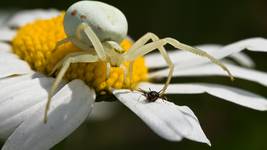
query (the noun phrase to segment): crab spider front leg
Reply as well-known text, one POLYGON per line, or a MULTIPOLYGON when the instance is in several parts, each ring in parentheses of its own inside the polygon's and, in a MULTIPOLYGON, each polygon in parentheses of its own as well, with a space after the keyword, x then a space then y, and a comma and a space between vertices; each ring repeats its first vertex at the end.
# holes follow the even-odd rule
POLYGON ((56 45, 52 51, 53 52, 55 52, 60 46, 64 44, 72 41, 73 42, 77 44, 75 45, 79 45, 79 48, 83 49, 87 49, 88 47, 86 44, 82 43, 79 39, 72 37, 68 37, 66 38, 61 40, 56 43, 56 45))
MULTIPOLYGON (((129 85, 130 89, 133 89, 132 84, 133 70, 134 61, 130 61, 129 68, 129 83, 130 87, 129 85)), ((126 77, 126 76, 125 75, 125 77, 126 77)))
MULTIPOLYGON (((154 41, 152 42, 159 40, 159 38, 156 34, 149 32, 145 34, 135 42, 129 50, 130 51, 134 50, 135 49, 139 48, 143 46, 150 40, 154 41)), ((165 49, 163 46, 160 48, 165 49)))
POLYGON ((81 33, 84 32, 91 42, 96 52, 100 59, 104 61, 106 58, 105 52, 103 46, 101 42, 95 33, 90 26, 86 23, 81 23, 77 28, 75 34, 75 36, 70 36, 57 42, 55 48, 52 50, 54 51, 60 46, 68 42, 73 41, 78 47, 83 49, 84 50, 88 50, 88 45, 86 45, 86 43, 81 42, 81 33))
MULTIPOLYGON (((71 36, 66 38, 62 40, 57 42, 55 47, 53 51, 57 49, 59 46, 64 44, 70 41, 73 41, 76 45, 84 50, 88 50, 88 46, 85 43, 81 42, 81 35, 83 31, 85 34, 91 42, 100 60, 105 61, 106 61, 106 55, 104 49, 104 48, 101 42, 95 33, 90 26, 86 23, 81 23, 77 28, 75 34, 75 36, 71 36), (76 39, 75 37, 76 35, 76 39)), ((56 65, 56 66, 52 71, 50 74, 52 74, 60 65, 61 67, 63 61, 60 62, 60 63, 56 65)), ((108 65, 107 63, 107 69, 109 66, 108 65)))
MULTIPOLYGON (((153 43, 160 39, 154 34, 152 33, 147 33, 134 43, 134 44, 129 50, 126 54, 125 57, 132 62, 133 57, 134 59, 139 56, 141 56, 140 54, 142 53, 143 49, 146 45, 143 44, 145 44, 150 40, 154 41, 151 43, 153 43)), ((165 50, 164 45, 159 45, 156 47, 151 49, 147 52, 148 53, 151 51, 158 49, 168 65, 169 69, 168 77, 166 81, 164 86, 160 92, 160 96, 162 96, 167 88, 171 80, 174 68, 174 66, 168 54, 167 53, 166 48, 165 50)), ((130 81, 131 83, 131 78, 133 70, 133 63, 130 63, 130 81)), ((146 53, 143 54, 144 56, 146 53)))
POLYGON ((51 51, 53 52, 57 50, 58 48, 59 47, 64 44, 71 41, 70 38, 67 37, 67 38, 61 40, 56 43, 55 48, 51 51))
POLYGON ((178 41, 172 38, 166 38, 161 40, 162 42, 161 46, 162 45, 164 45, 169 44, 178 49, 179 49, 183 50, 188 51, 197 55, 208 58, 211 62, 217 65, 223 69, 223 70, 227 72, 228 75, 233 82, 234 78, 233 76, 226 66, 224 65, 218 60, 212 56, 210 55, 206 52, 197 48, 194 48, 188 45, 181 43, 178 41))
MULTIPOLYGON (((167 44, 169 44, 175 47, 176 48, 183 50, 188 51, 197 55, 208 58, 211 62, 219 66, 224 70, 227 72, 231 79, 232 80, 234 79, 232 75, 228 69, 218 60, 204 51, 200 50, 201 49, 194 48, 185 44, 181 43, 178 41, 172 38, 164 38, 166 39, 161 39, 157 41, 150 43, 136 49, 134 49, 125 54, 125 56, 124 56, 126 60, 131 61, 138 57, 138 56, 142 56, 156 49, 157 49, 161 50, 159 48, 166 45, 167 44)), ((162 90, 161 91, 160 95, 163 95, 168 86, 169 82, 168 79, 170 79, 172 77, 170 73, 169 74, 168 78, 162 90)), ((162 53, 165 60, 167 59, 170 63, 171 62, 165 50, 165 53, 162 53)), ((170 70, 169 72, 171 72, 170 70)))
POLYGON ((67 61, 65 60, 69 59, 71 57, 73 57, 84 54, 88 54, 88 52, 80 51, 82 52, 76 52, 68 54, 68 55, 59 61, 49 74, 51 77, 56 71, 57 70, 67 61))
MULTIPOLYGON (((46 105, 45 112, 44 122, 46 123, 47 121, 47 115, 52 97, 68 68, 71 63, 84 62, 95 62, 100 60, 102 61, 106 61, 106 57, 105 52, 103 46, 101 42, 96 35, 89 25, 85 23, 82 23, 77 27, 76 34, 77 39, 75 38, 70 37, 62 40, 57 43, 56 48, 60 45, 64 44, 64 43, 69 41, 71 39, 80 47, 85 47, 84 43, 80 42, 81 36, 81 32, 83 31, 87 37, 88 37, 92 44, 97 54, 97 56, 92 55, 87 53, 88 52, 78 52, 70 54, 57 64, 52 71, 52 73, 61 66, 63 66, 62 67, 53 84, 48 95, 48 100, 46 105)), ((107 67, 108 69, 108 65, 107 63, 107 67)))
POLYGON ((76 37, 77 35, 78 39, 81 39, 81 35, 82 31, 84 32, 91 42, 100 60, 104 61, 106 60, 106 56, 104 48, 101 42, 90 26, 86 23, 81 23, 78 27, 76 31, 76 37))
MULTIPOLYGON (((152 40, 152 42, 159 40, 159 37, 153 33, 147 32, 149 33, 147 33, 137 40, 129 50, 129 53, 127 54, 131 55, 135 55, 130 53, 134 53, 136 52, 135 50, 143 46, 150 40, 152 40)), ((164 92, 167 88, 171 80, 171 79, 173 72, 174 66, 165 49, 164 46, 163 46, 158 47, 158 48, 161 54, 164 58, 168 65, 170 70, 168 76, 167 80, 164 87, 163 88, 161 93, 165 93, 164 92)), ((132 62, 131 60, 129 69, 130 77, 130 85, 132 80, 133 66, 133 60, 132 62)))
POLYGON ((47 119, 47 115, 51 101, 51 99, 59 84, 70 65, 70 64, 75 63, 84 63, 95 62, 99 61, 99 60, 98 56, 89 54, 83 54, 77 53, 75 56, 75 52, 74 54, 71 54, 64 59, 65 60, 62 64, 62 67, 59 72, 48 94, 48 100, 46 105, 45 110, 44 122, 46 123, 48 118, 47 119))

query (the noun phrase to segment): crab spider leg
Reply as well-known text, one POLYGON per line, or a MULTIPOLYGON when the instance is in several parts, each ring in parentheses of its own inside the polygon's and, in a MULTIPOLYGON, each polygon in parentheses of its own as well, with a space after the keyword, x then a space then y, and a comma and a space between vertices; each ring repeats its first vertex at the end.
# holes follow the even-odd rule
POLYGON ((110 75, 111 69, 111 65, 108 61, 106 67, 106 78, 107 80, 110 75))
POLYGON ((132 83, 133 69, 134 61, 130 61, 129 68, 129 80, 130 88, 132 88, 131 82, 132 83))
MULTIPOLYGON (((128 72, 127 74, 128 70, 124 65, 125 64, 121 64, 119 67, 123 70, 123 73, 124 77, 123 75, 124 79, 124 83, 127 84, 127 76, 128 72)), ((130 87, 132 90, 131 86, 130 87)))
POLYGON ((89 39, 91 41, 94 48, 100 60, 105 61, 106 59, 105 51, 103 46, 101 42, 90 26, 86 23, 81 23, 78 27, 76 31, 76 35, 80 40, 81 38, 81 31, 85 31, 84 32, 89 39))
MULTIPOLYGON (((146 44, 149 40, 152 40, 153 42, 159 40, 159 37, 153 33, 149 32, 145 34, 135 42, 129 50, 130 51, 131 51, 135 49, 139 48, 146 44)), ((160 48, 164 49, 166 48, 162 47, 160 48)))
MULTIPOLYGON (((143 46, 150 40, 152 40, 152 42, 159 40, 159 37, 153 33, 147 32, 149 33, 147 33, 137 40, 129 50, 129 53, 131 53, 131 51, 132 51, 143 46)), ((134 61, 130 62, 129 69, 130 81, 130 85, 131 85, 133 70, 133 62, 134 61)), ((166 51, 164 47, 162 46, 163 47, 159 47, 160 51, 161 52, 162 52, 166 51)), ((172 75, 172 71, 171 73, 170 71, 168 76, 171 76, 172 75)), ((170 60, 170 58, 167 58, 168 59, 170 60)), ((172 62, 169 63, 172 64, 172 62)), ((164 55, 163 53, 162 55, 164 55)), ((168 55, 166 56, 168 57, 168 55)))
MULTIPOLYGON (((88 46, 84 43, 78 39, 73 37, 70 37, 70 40, 74 43, 78 45, 80 49, 81 47, 82 50, 86 50, 87 51, 88 50, 88 46)), ((94 51, 93 47, 92 48, 94 51)), ((90 51, 90 50, 89 49, 89 51, 90 51)))
POLYGON ((68 42, 71 42, 72 41, 78 45, 79 45, 80 48, 84 49, 88 49, 88 46, 87 45, 83 43, 79 40, 73 37, 68 37, 66 38, 61 40, 57 42, 55 48, 51 51, 54 52, 59 48, 57 47, 59 47, 64 44, 68 42))
POLYGON ((91 42, 94 48, 100 59, 104 61, 106 58, 105 52, 103 46, 101 42, 89 25, 85 23, 82 23, 77 27, 76 32, 76 38, 72 36, 66 38, 57 42, 55 48, 51 51, 53 52, 60 46, 68 42, 72 41, 76 44, 81 48, 84 49, 88 49, 88 46, 84 43, 80 41, 81 39, 81 32, 84 31, 84 32, 91 42))
POLYGON ((232 81, 234 80, 234 77, 233 76, 226 66, 222 64, 219 60, 210 55, 206 52, 197 48, 194 48, 188 45, 181 43, 178 41, 172 38, 166 38, 162 40, 166 42, 164 45, 168 43, 169 44, 175 47, 176 48, 183 50, 188 51, 197 55, 208 58, 211 62, 219 66, 225 71, 226 71, 232 81))
POLYGON ((88 52, 80 51, 82 52, 77 52, 71 53, 69 54, 59 61, 49 74, 51 76, 54 72, 55 74, 55 71, 61 67, 64 63, 65 61, 66 63, 66 60, 70 58, 71 57, 72 57, 84 54, 88 54, 88 52))
POLYGON ((48 100, 45 109, 44 123, 46 123, 48 118, 47 119, 47 115, 51 101, 51 99, 59 84, 63 77, 70 65, 70 64, 75 63, 84 62, 82 63, 95 62, 99 61, 99 60, 98 56, 89 54, 78 54, 80 55, 71 56, 67 57, 63 63, 61 64, 63 65, 58 74, 48 94, 48 100))
MULTIPOLYGON (((152 33, 146 33, 146 34, 141 37, 141 38, 137 40, 129 50, 128 55, 134 55, 134 53, 136 53, 140 47, 144 46, 149 40, 152 40, 152 43, 159 40, 158 36, 152 33)), ((164 86, 160 93, 162 95, 164 93, 168 86, 171 80, 174 68, 174 66, 171 60, 164 47, 164 45, 160 46, 156 48, 158 49, 165 60, 169 67, 169 72, 168 77, 164 86)), ((130 81, 133 79, 131 78, 133 70, 132 71, 133 63, 130 63, 130 81)))
MULTIPOLYGON (((197 48, 194 48, 188 45, 181 43, 178 41, 172 38, 165 38, 154 42, 150 43, 147 44, 142 47, 139 48, 139 50, 132 51, 131 54, 128 54, 129 55, 124 57, 128 60, 132 60, 132 58, 136 58, 136 57, 144 55, 152 51, 158 47, 161 46, 165 46, 163 45, 169 44, 175 47, 176 48, 183 50, 188 51, 197 55, 208 58, 211 62, 219 66, 225 71, 226 71, 231 79, 232 81, 234 78, 228 69, 218 60, 212 56, 210 55, 206 52, 197 48), (131 55, 130 57, 128 56, 131 55), (143 50, 140 50, 141 49, 143 50)), ((130 51, 128 52, 130 53, 130 51)))
POLYGON ((59 47, 64 44, 71 41, 70 38, 67 37, 67 38, 61 40, 57 42, 55 48, 51 51, 53 52, 57 50, 58 48, 59 47))
MULTIPOLYGON (((176 48, 183 50, 188 51, 197 55, 208 58, 211 62, 219 66, 225 71, 227 72, 231 79, 232 80, 234 79, 232 75, 228 69, 218 60, 204 51, 200 50, 201 49, 194 48, 185 44, 181 43, 178 41, 172 38, 164 38, 166 39, 161 39, 157 41, 150 43, 147 44, 137 49, 130 51, 124 55, 124 58, 129 61, 131 61, 138 57, 138 56, 142 56, 156 49, 159 49, 160 51, 159 47, 166 46, 164 45, 169 44, 176 48)), ((169 79, 171 78, 170 74, 170 72, 167 80, 160 94, 164 94, 164 93, 167 88, 169 83, 168 80, 169 79)), ((163 54, 164 59, 168 58, 167 53, 163 54)))

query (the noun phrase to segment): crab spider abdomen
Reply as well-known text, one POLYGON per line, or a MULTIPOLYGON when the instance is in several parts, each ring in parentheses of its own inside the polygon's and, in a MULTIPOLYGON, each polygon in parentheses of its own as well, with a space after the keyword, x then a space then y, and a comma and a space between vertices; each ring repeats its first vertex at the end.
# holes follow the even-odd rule
MULTIPOLYGON (((101 42, 108 41, 114 41, 119 43, 122 39, 126 37, 128 28, 127 20, 123 13, 118 9, 110 5, 106 4, 102 2, 92 1, 79 1, 70 6, 67 11, 64 18, 64 30, 68 37, 76 37, 76 33, 78 26, 82 23, 87 23, 93 30, 100 40, 101 42)), ((81 36, 79 41, 87 45, 87 46, 91 46, 92 44, 83 32, 81 32, 81 36)), ((79 45, 75 43, 75 41, 71 41, 77 46, 79 45)))

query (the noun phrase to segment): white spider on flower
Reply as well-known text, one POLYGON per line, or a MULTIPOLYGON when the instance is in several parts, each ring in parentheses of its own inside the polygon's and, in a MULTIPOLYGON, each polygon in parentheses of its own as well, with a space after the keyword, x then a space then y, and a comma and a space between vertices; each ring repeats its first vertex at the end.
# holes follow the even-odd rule
POLYGON ((181 43, 172 38, 159 39, 154 33, 147 33, 135 42, 130 49, 126 52, 118 43, 127 37, 127 31, 128 27, 126 17, 117 8, 101 2, 93 1, 79 1, 72 5, 67 11, 64 17, 64 27, 67 37, 57 43, 55 50, 61 45, 70 41, 85 52, 78 52, 69 54, 54 67, 52 73, 57 69, 62 66, 54 82, 49 94, 45 112, 44 122, 47 122, 47 114, 53 93, 54 93, 69 67, 73 63, 90 63, 100 61, 106 62, 106 77, 109 77, 110 68, 111 66, 124 68, 124 76, 127 76, 128 72, 123 63, 130 60, 129 73, 131 85, 133 70, 133 64, 135 59, 148 53, 155 50, 159 50, 169 67, 168 77, 164 86, 160 91, 160 96, 162 96, 166 90, 171 80, 174 67, 164 47, 167 43, 179 49, 185 50, 190 52, 207 58, 224 69, 229 75, 233 80, 233 78, 229 70, 221 63, 216 59, 204 51, 181 43), (96 52, 96 54, 92 54, 92 50, 96 52), (147 44, 151 40, 153 41, 147 44))
MULTIPOLYGON (((30 67, 35 68, 40 63, 29 61, 27 55, 18 51, 13 55, 15 45, 12 49, 8 42, 12 40, 16 34, 21 34, 20 30, 18 31, 10 29, 15 27, 24 28, 24 23, 33 21, 40 18, 40 14, 44 15, 49 13, 46 11, 42 11, 35 16, 33 12, 16 15, 7 22, 0 31, 0 35, 7 35, 5 36, 0 36, 1 41, 0 46, 0 116, 0 139, 8 139, 2 149, 49 149, 69 135, 73 131, 86 119, 93 109, 95 103, 95 89, 88 87, 82 80, 74 80, 69 83, 60 85, 62 88, 52 97, 51 108, 48 112, 49 121, 44 125, 42 117, 48 96, 47 92, 53 84, 54 79, 33 71, 30 67), (25 57, 26 62, 18 58, 15 54, 25 57)), ((200 126, 197 118, 191 110, 185 106, 178 106, 173 103, 166 101, 157 101, 149 103, 143 103, 147 98, 141 96, 142 93, 135 92, 125 89, 113 89, 111 92, 125 105, 135 113, 155 132, 160 136, 168 140, 175 141, 179 141, 183 138, 205 143, 210 144, 200 126)), ((177 84, 171 83, 164 93, 187 94, 193 94, 206 92, 210 94, 243 106, 258 110, 267 110, 267 103, 266 99, 253 93, 232 87, 222 85, 197 83, 177 84)), ((216 67, 205 60, 183 52, 170 52, 169 54, 174 66, 173 76, 223 75, 225 75, 216 67)), ((200 49, 204 49, 217 59, 221 59, 236 53, 233 58, 245 63, 251 59, 245 58, 246 62, 242 60, 243 54, 238 52, 244 49, 256 51, 267 51, 267 40, 259 38, 254 38, 234 43, 224 47, 211 46, 210 48, 206 46, 199 46, 200 49)), ((266 73, 242 67, 232 64, 226 64, 236 78, 241 78, 251 80, 267 86, 267 77, 266 73)), ((145 57, 146 64, 149 68, 162 67, 167 66, 162 59, 162 55, 157 53, 145 57)), ((151 88, 156 91, 160 91, 163 85, 144 82, 138 85, 138 88, 145 89, 151 88)), ((164 69, 149 73, 149 78, 164 77, 170 78, 169 71, 164 69)), ((63 50, 63 48, 54 50, 57 51, 63 50)), ((49 17, 60 14, 56 13, 49 17)))

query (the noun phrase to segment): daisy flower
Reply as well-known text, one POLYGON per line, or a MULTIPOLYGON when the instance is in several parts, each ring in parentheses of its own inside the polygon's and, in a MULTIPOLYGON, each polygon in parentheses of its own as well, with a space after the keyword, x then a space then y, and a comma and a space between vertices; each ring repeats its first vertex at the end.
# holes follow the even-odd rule
MULTIPOLYGON (((52 98, 51 107, 48 113, 49 121, 44 125, 43 118, 45 106, 48 96, 48 92, 54 80, 53 76, 47 76, 58 61, 62 59, 68 53, 79 51, 72 43, 66 43, 53 53, 56 42, 62 39, 66 36, 63 29, 63 14, 56 10, 29 10, 11 14, 5 13, 1 15, 0 30, 0 132, 0 139, 6 140, 2 150, 31 149, 49 149, 64 139, 85 121, 92 111, 99 103, 96 96, 106 94, 105 90, 110 86, 114 88, 111 92, 116 98, 139 117, 157 134, 163 138, 172 141, 179 141, 184 138, 212 145, 204 133, 197 118, 188 106, 179 106, 171 102, 159 100, 149 103, 143 95, 139 92, 128 90, 128 86, 124 84, 123 71, 119 68, 111 68, 110 78, 105 79, 105 65, 101 62, 84 64, 80 63, 71 65, 65 77, 65 82, 61 84, 59 89, 52 98)), ((230 57, 241 65, 225 61, 226 65, 236 78, 248 80, 267 86, 267 73, 252 69, 254 62, 241 51, 246 50, 258 52, 267 52, 267 40, 262 38, 252 38, 233 43, 225 46, 215 45, 203 45, 197 46, 219 59, 223 60, 230 57)), ((253 109, 263 111, 267 110, 267 102, 265 98, 254 93, 234 87, 224 85, 208 83, 171 83, 165 94, 194 94, 207 93, 211 95, 236 104, 253 109)), ((133 83, 136 87, 146 90, 151 89, 158 91, 162 88, 163 84, 152 82, 158 79, 166 78, 168 74, 163 58, 158 52, 143 57, 137 58, 134 63, 133 83), (150 69, 156 71, 148 71, 150 69)), ((168 53, 175 65, 173 77, 196 76, 227 76, 218 67, 206 60, 185 52, 176 50, 168 53)), ((131 45, 131 41, 126 39, 120 44, 127 50, 131 45)), ((126 61, 124 66, 130 65, 126 61)))

